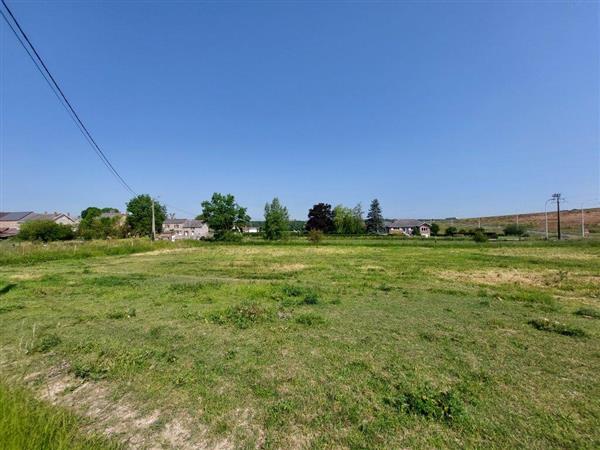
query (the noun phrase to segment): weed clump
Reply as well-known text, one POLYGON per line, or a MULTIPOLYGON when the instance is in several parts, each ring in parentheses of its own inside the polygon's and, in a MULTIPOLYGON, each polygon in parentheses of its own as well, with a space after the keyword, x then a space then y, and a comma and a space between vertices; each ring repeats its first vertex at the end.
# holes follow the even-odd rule
POLYGON ((315 305, 319 303, 319 296, 316 292, 311 289, 298 286, 285 286, 281 289, 286 297, 290 297, 294 299, 293 303, 298 304, 311 305, 315 305))
POLYGON ((295 322, 304 325, 312 326, 315 325, 320 325, 325 323, 325 319, 321 316, 317 314, 313 313, 305 313, 298 316, 295 320, 295 322))
POLYGON ((464 416, 465 412, 464 404, 460 397, 452 390, 442 391, 438 391, 428 385, 424 385, 418 389, 398 393, 398 395, 384 399, 384 402, 399 412, 426 417, 432 419, 449 423, 459 418, 464 416))
POLYGON ((107 313, 107 318, 110 319, 117 319, 130 318, 135 317, 137 313, 135 308, 130 308, 126 311, 128 312, 118 311, 114 311, 107 313))
POLYGON ((49 335, 44 335, 39 338, 31 350, 32 353, 38 352, 41 353, 45 353, 47 352, 61 343, 60 337, 55 334, 47 334, 49 335))
POLYGON ((207 315, 207 320, 213 323, 223 325, 230 324, 242 329, 247 328, 254 324, 271 320, 273 315, 272 311, 263 307, 257 303, 249 302, 245 302, 240 304, 232 306, 220 311, 216 311, 212 312, 207 315))
POLYGON ((567 336, 578 337, 582 337, 586 336, 585 331, 579 328, 564 324, 544 318, 545 319, 534 319, 529 321, 528 324, 538 330, 556 333, 562 335, 567 336))
POLYGON ((7 304, 9 305, 4 305, 0 306, 0 314, 10 312, 16 310, 24 309, 24 307, 23 305, 15 304, 7 304))
POLYGON ((600 310, 592 308, 588 308, 582 307, 584 308, 580 308, 573 313, 577 315, 589 318, 600 319, 600 310))

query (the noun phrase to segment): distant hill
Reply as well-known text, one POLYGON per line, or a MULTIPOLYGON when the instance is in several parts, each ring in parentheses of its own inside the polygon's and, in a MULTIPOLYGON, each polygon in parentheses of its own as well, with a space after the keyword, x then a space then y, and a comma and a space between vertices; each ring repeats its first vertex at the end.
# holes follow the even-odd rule
MULTIPOLYGON (((462 218, 433 220, 437 223, 444 229, 449 226, 453 226, 459 229, 463 228, 467 229, 479 227, 479 220, 482 227, 490 231, 500 231, 507 225, 516 223, 517 219, 517 214, 512 215, 494 216, 476 218, 462 218)), ((581 209, 561 210, 561 229, 566 234, 577 235, 581 234, 581 209)), ((519 224, 523 225, 533 232, 545 233, 545 216, 544 212, 533 213, 519 214, 519 224)), ((589 208, 584 210, 584 216, 585 230, 591 234, 600 235, 600 208, 589 208)), ((555 235, 557 222, 556 214, 556 210, 548 210, 548 227, 550 235, 555 235)))

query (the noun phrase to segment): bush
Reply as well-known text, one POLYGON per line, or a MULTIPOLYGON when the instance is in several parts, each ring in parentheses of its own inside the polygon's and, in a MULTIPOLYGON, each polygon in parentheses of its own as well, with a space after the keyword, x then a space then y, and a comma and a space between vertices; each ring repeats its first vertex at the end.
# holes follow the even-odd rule
POLYGON ((447 228, 446 227, 445 234, 446 236, 450 236, 450 237, 455 235, 456 233, 457 235, 457 228, 452 226, 451 226, 447 228))
POLYGON ((479 230, 478 230, 474 232, 472 237, 475 242, 480 243, 484 243, 488 241, 488 236, 483 232, 479 230))
POLYGON ((220 241, 233 242, 241 242, 243 238, 243 235, 239 232, 231 230, 232 231, 225 231, 218 235, 215 235, 215 239, 220 241))
POLYGON ((524 226, 515 224, 510 224, 504 228, 504 234, 508 236, 521 236, 525 235, 526 232, 526 228, 524 226))
POLYGON ((44 241, 42 242, 72 240, 76 234, 70 226, 56 223, 50 220, 34 220, 23 223, 18 234, 18 238, 22 240, 37 241, 44 241))
POLYGON ((311 229, 308 233, 307 238, 309 242, 317 244, 323 240, 323 232, 320 230, 315 229, 311 229))

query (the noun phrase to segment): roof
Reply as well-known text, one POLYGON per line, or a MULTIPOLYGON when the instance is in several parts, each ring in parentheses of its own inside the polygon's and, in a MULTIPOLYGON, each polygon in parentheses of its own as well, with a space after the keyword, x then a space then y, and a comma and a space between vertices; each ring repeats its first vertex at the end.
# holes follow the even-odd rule
POLYGON ((42 220, 55 220, 63 216, 74 222, 73 218, 63 213, 42 214, 34 213, 29 214, 23 221, 42 220))
POLYGON ((26 212, 8 212, 2 213, 3 215, 0 219, 0 221, 19 221, 34 213, 32 211, 28 211, 26 212))
POLYGON ((186 220, 184 224, 183 223, 183 228, 199 228, 204 226, 205 225, 204 222, 203 222, 199 220, 186 220))
POLYGON ((202 227, 206 224, 200 220, 191 219, 167 219, 162 223, 166 225, 177 224, 181 224, 183 228, 197 228, 202 227))
POLYGON ((419 226, 424 225, 429 225, 428 223, 420 220, 414 219, 396 219, 384 225, 389 228, 410 228, 419 226))

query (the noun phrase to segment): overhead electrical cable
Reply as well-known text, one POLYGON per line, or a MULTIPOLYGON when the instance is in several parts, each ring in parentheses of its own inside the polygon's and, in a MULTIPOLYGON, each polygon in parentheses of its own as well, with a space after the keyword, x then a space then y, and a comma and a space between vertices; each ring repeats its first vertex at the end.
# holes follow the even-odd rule
POLYGON ((94 151, 111 173, 115 176, 125 189, 133 195, 137 195, 136 193, 120 174, 97 143, 77 113, 43 60, 29 38, 4 0, 1 0, 4 7, 12 20, 12 23, 3 11, 0 11, 4 19, 11 29, 25 50, 55 94, 59 99, 80 131, 84 136, 94 151))

